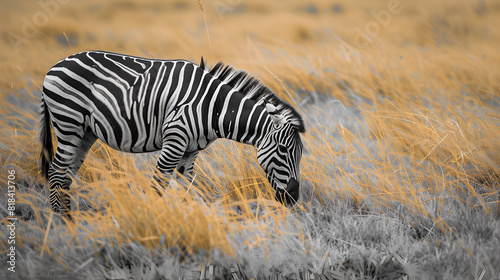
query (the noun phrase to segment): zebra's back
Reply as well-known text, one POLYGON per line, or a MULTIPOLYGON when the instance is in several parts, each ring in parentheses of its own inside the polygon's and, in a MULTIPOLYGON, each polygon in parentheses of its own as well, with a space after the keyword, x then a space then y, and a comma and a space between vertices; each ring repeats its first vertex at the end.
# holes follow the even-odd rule
POLYGON ((190 62, 182 60, 156 60, 99 51, 90 51, 76 54, 63 59, 51 68, 44 81, 44 98, 53 116, 72 116, 67 120, 75 125, 83 126, 83 130, 91 129, 97 137, 113 148, 128 152, 147 152, 160 150, 162 138, 161 132, 163 122, 170 111, 181 105, 180 101, 188 102, 190 98, 185 98, 186 85, 183 85, 180 76, 194 74, 200 76, 203 71, 200 67, 190 62))

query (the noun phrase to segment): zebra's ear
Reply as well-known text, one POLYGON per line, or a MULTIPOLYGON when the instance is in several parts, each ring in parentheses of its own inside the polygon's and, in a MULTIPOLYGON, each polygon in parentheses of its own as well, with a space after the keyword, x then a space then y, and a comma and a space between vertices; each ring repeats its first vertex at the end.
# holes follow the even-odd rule
POLYGON ((286 120, 283 114, 280 113, 275 106, 269 103, 266 103, 266 108, 267 112, 270 116, 274 123, 280 125, 284 124, 286 121, 286 120))
POLYGON ((203 56, 201 56, 200 68, 204 70, 206 70, 208 69, 204 69, 206 68, 206 64, 203 58, 203 56))

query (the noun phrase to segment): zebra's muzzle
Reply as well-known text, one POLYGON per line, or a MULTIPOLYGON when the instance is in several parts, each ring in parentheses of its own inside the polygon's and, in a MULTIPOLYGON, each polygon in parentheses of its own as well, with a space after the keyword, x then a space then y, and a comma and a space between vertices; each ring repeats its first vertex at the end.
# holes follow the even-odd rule
POLYGON ((287 184, 287 186, 286 191, 282 189, 277 189, 275 195, 276 200, 287 206, 293 206, 298 201, 299 197, 299 183, 296 179, 292 178, 291 178, 287 184))

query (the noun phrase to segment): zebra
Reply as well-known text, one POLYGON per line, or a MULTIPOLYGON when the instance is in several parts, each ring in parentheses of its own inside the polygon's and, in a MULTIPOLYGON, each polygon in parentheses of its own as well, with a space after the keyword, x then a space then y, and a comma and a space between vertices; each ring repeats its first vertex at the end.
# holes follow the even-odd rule
POLYGON ((156 166, 157 180, 171 176, 174 170, 181 174, 192 175, 194 162, 199 152, 206 148, 218 138, 224 138, 255 146, 257 150, 257 160, 275 192, 275 199, 288 206, 294 205, 299 198, 300 164, 303 147, 300 134, 306 131, 303 118, 296 109, 281 99, 257 78, 228 64, 220 62, 211 68, 206 66, 203 56, 199 65, 186 60, 169 60, 151 59, 103 51, 85 51, 66 57, 50 68, 44 79, 41 100, 40 140, 42 144, 41 159, 41 171, 48 184, 51 210, 71 219, 68 191, 74 178, 90 149, 97 139, 119 151, 137 153, 160 151, 156 166), (54 130, 58 141, 55 153, 51 137, 51 126, 54 130))

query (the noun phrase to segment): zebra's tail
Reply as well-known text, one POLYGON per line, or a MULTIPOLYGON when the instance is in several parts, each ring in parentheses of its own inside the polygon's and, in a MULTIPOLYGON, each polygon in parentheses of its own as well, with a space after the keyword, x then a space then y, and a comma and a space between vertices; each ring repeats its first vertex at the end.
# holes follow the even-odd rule
POLYGON ((41 118, 39 128, 39 137, 41 144, 42 142, 42 147, 40 155, 41 161, 41 172, 45 179, 48 179, 48 172, 54 155, 52 137, 50 121, 50 115, 47 107, 43 98, 43 94, 42 93, 41 108, 41 118))

